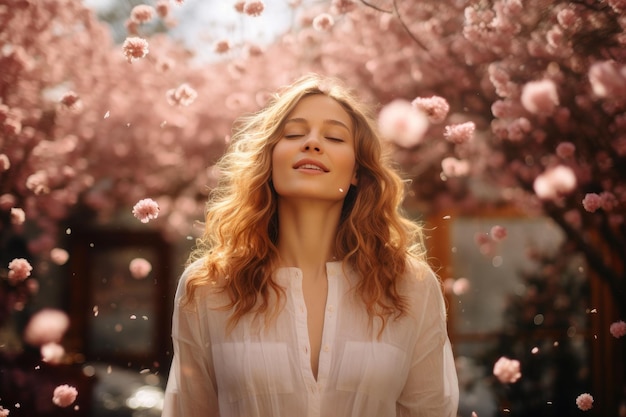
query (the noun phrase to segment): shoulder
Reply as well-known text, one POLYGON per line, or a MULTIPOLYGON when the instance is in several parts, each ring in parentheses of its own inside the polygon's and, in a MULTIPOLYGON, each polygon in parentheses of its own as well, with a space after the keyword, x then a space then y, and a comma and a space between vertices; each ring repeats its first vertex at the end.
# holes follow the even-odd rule
POLYGON ((427 263, 416 260, 408 260, 405 273, 399 281, 399 287, 401 294, 408 298, 412 310, 429 310, 445 312, 445 303, 443 295, 441 280, 427 263))
POLYGON ((406 269, 403 276, 400 280, 400 285, 407 286, 407 289, 423 290, 427 289, 431 290, 435 289, 440 292, 442 288, 441 281, 434 271, 426 262, 413 259, 408 259, 406 269))
POLYGON ((195 309, 198 303, 211 303, 221 298, 219 294, 223 293, 219 284, 219 280, 209 276, 204 259, 198 259, 186 266, 178 281, 175 299, 177 304, 188 309, 195 309))

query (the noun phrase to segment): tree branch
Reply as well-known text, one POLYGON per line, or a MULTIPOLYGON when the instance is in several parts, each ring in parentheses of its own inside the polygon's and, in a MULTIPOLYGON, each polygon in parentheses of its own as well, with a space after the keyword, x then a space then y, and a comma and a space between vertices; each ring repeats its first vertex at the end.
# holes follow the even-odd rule
POLYGON ((397 0, 393 0, 393 6, 395 14, 397 17, 402 26, 406 32, 423 50, 428 51, 428 49, 411 31, 407 25, 404 21, 399 11, 397 3, 397 0))
POLYGON ((424 51, 428 51, 428 49, 411 31, 408 26, 403 19, 399 11, 397 0, 393 0, 393 10, 387 10, 373 4, 365 0, 361 0, 362 4, 375 10, 382 13, 394 13, 398 19, 402 27, 415 43, 419 45, 424 51))

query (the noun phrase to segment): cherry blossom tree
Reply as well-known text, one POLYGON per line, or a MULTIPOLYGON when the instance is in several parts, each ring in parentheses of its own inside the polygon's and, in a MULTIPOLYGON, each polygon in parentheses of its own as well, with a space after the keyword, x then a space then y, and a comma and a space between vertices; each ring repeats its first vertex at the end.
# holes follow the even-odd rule
MULTIPOLYGON (((267 47, 242 39, 220 39, 208 46, 225 58, 214 62, 199 62, 193 52, 167 36, 166 29, 174 24, 169 10, 184 2, 133 2, 125 22, 126 40, 115 43, 109 27, 79 2, 68 0, 0 0, 0 248, 4 252, 14 234, 27 236, 29 253, 48 258, 64 221, 90 214, 89 221, 100 222, 131 215, 134 203, 150 197, 159 204, 159 219, 152 222, 174 239, 194 233, 191 223, 199 217, 210 186, 218 174, 210 167, 224 150, 233 120, 242 113, 256 110, 277 87, 310 70, 339 76, 380 109, 395 102, 386 120, 402 121, 400 130, 387 130, 383 119, 380 130, 389 134, 395 160, 411 181, 406 206, 425 215, 454 215, 479 211, 488 206, 515 206, 522 214, 550 216, 585 257, 593 278, 608 285, 622 319, 626 318, 626 222, 626 6, 623 1, 494 0, 473 2, 386 0, 335 0, 323 2, 291 2, 295 18, 293 28, 267 47), (406 112, 408 102, 416 110, 406 112)), ((264 5, 259 1, 232 1, 244 24, 251 19, 263 19, 264 5)))

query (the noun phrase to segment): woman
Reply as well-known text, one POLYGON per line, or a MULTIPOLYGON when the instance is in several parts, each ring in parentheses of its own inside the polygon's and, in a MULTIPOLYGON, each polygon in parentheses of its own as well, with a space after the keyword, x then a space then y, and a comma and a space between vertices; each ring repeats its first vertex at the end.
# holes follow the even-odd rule
POLYGON ((425 262, 420 228, 399 213, 404 185, 382 156, 381 145, 371 113, 345 88, 333 80, 309 74, 279 92, 262 110, 237 122, 229 149, 219 163, 221 177, 207 205, 205 230, 178 285, 173 320, 174 357, 168 382, 163 416, 280 417, 321 416, 388 417, 397 416, 456 417, 459 389, 446 331, 445 312, 440 283, 425 262))

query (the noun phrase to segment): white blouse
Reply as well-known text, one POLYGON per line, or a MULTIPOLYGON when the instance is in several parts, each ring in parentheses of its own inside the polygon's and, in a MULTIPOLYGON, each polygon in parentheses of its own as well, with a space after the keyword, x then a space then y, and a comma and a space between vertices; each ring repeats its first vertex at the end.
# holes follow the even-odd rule
POLYGON ((286 302, 272 327, 265 328, 247 314, 228 335, 225 328, 229 312, 215 309, 226 304, 228 296, 209 286, 199 288, 190 304, 180 305, 189 271, 185 271, 179 283, 175 303, 172 332, 174 355, 166 390, 163 417, 391 417, 395 416, 456 417, 458 402, 458 382, 452 352, 446 330, 446 314, 439 282, 432 271, 412 271, 400 285, 401 293, 410 300, 410 314, 400 319, 389 321, 380 338, 369 326, 364 304, 352 289, 359 277, 347 268, 344 274, 341 262, 327 262, 328 292, 317 380, 312 376, 306 307, 302 291, 302 272, 297 268, 280 268, 274 279, 285 288, 286 302))

